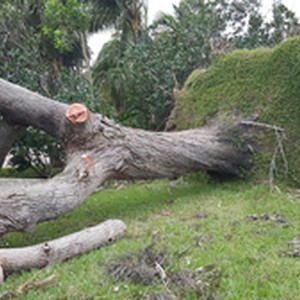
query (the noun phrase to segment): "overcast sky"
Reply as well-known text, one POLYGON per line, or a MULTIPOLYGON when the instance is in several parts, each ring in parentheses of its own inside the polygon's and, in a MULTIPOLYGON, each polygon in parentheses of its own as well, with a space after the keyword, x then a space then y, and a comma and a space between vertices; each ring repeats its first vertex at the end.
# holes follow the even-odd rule
MULTIPOLYGON (((168 13, 173 13, 173 5, 178 5, 181 0, 148 0, 148 13, 149 23, 151 23, 154 18, 161 12, 168 13)), ((92 62, 94 62, 103 44, 109 40, 112 33, 112 29, 107 31, 94 34, 90 37, 88 42, 90 47, 92 50, 92 62)), ((278 0, 276 1, 282 3, 288 7, 292 11, 296 12, 297 16, 300 18, 300 0, 278 0)), ((272 3, 277 0, 265 0, 261 0, 263 7, 263 11, 267 14, 271 12, 272 3)))

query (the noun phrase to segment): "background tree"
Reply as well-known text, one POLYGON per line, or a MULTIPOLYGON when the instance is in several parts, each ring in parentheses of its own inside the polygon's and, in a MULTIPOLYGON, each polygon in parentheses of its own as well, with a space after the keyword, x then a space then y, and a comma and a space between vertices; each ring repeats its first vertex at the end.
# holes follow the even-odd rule
POLYGON ((299 23, 294 14, 282 5, 274 6, 271 20, 267 22, 260 10, 260 1, 240 0, 224 1, 182 0, 178 7, 174 6, 175 16, 163 15, 147 28, 147 38, 137 43, 131 38, 126 44, 126 48, 122 47, 122 37, 127 29, 119 26, 117 33, 99 54, 93 73, 94 83, 103 94, 106 101, 114 105, 118 121, 128 125, 155 130, 163 129, 173 106, 177 91, 183 84, 193 70, 199 68, 207 68, 214 57, 223 54, 236 48, 250 48, 270 46, 274 46, 287 37, 294 35, 299 31, 299 23), (123 48, 122 55, 117 53, 118 48, 123 48))
MULTIPOLYGON (((175 7, 175 16, 164 15, 147 28, 149 38, 140 43, 127 43, 128 47, 122 56, 116 57, 113 50, 110 58, 106 47, 100 54, 93 72, 95 85, 102 91, 107 90, 106 82, 110 82, 110 93, 106 100, 116 104, 116 98, 121 98, 123 103, 123 111, 116 106, 118 120, 128 125, 158 130, 163 129, 174 101, 174 89, 180 87, 193 69, 207 67, 210 63, 211 57, 216 54, 216 45, 224 43, 224 39, 227 40, 226 31, 228 27, 238 22, 242 24, 258 3, 254 1, 242 1, 247 9, 240 10, 241 5, 236 5, 237 1, 233 1, 229 4, 222 1, 208 2, 191 0, 181 1, 179 7, 175 7), (114 90, 123 89, 116 97, 112 96, 114 90), (110 60, 114 62, 114 64, 104 63, 110 60), (104 73, 104 65, 109 67, 104 73), (108 80, 112 78, 119 80, 108 80)), ((113 37, 121 42, 122 30, 119 28, 119 34, 113 37)), ((111 47, 118 42, 112 42, 111 47)))
POLYGON ((54 68, 59 71, 62 66, 70 67, 75 66, 79 68, 83 66, 89 66, 89 58, 90 60, 89 50, 87 44, 87 31, 90 25, 91 20, 90 7, 88 4, 83 3, 79 0, 67 0, 63 1, 59 0, 47 0, 43 11, 42 22, 40 25, 42 39, 41 44, 45 51, 47 58, 53 57, 54 68))
MULTIPOLYGON (((119 116, 123 113, 128 111, 128 106, 125 100, 128 94, 128 88, 127 88, 129 69, 128 68, 128 62, 126 59, 126 53, 131 46, 136 44, 148 42, 148 34, 146 28, 146 15, 147 9, 143 1, 139 0, 134 0, 130 1, 116 1, 116 5, 118 9, 119 14, 118 18, 112 19, 113 22, 117 31, 112 41, 107 43, 103 48, 94 68, 93 76, 95 85, 102 91, 108 101, 114 105, 115 109, 115 116, 119 116)), ((112 16, 115 11, 112 7, 112 16)))
MULTIPOLYGON (((0 2, 0 29, 2 38, 0 46, 0 76, 13 82, 34 90, 46 96, 65 102, 84 102, 96 111, 100 96, 96 94, 91 84, 80 74, 83 66, 89 64, 86 45, 86 33, 90 20, 89 6, 76 0, 61 1, 57 0, 16 0, 0 2)), ((31 166, 43 177, 50 176, 54 167, 63 165, 63 155, 61 146, 56 140, 35 129, 29 127, 23 132, 12 151, 13 157, 12 161, 13 165, 21 169, 31 166), (50 158, 45 161, 45 157, 50 158)))
POLYGON ((300 25, 299 20, 294 13, 282 4, 274 5, 272 9, 272 14, 270 20, 265 21, 266 18, 261 14, 259 10, 253 10, 249 16, 248 21, 246 25, 247 31, 241 33, 237 36, 233 36, 232 39, 237 48, 246 48, 251 49, 261 47, 273 47, 289 37, 292 37, 298 35, 300 31, 300 25))

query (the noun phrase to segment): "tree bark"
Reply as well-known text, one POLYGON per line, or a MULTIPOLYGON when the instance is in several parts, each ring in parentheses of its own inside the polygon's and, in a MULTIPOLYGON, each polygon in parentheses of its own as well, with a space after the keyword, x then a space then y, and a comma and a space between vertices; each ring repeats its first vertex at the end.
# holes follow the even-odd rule
POLYGON ((109 220, 105 222, 93 227, 88 228, 52 241, 32 246, 20 248, 14 248, 0 249, 0 284, 4 277, 7 275, 16 271, 28 270, 34 268, 42 268, 53 263, 63 261, 91 250, 113 242, 117 236, 121 235, 125 232, 126 228, 125 224, 119 220, 109 220))
POLYGON ((86 198, 107 179, 151 179, 167 177, 171 178, 186 173, 202 170, 235 175, 240 175, 241 170, 251 166, 251 157, 246 140, 238 150, 233 145, 232 141, 236 136, 241 137, 246 131, 246 126, 237 121, 225 126, 212 126, 179 132, 152 132, 124 127, 119 125, 99 114, 90 113, 87 121, 83 123, 70 122, 65 116, 68 106, 46 98, 0 79, 0 114, 4 115, 16 125, 26 126, 31 125, 59 138, 67 154, 67 165, 63 172, 51 179, 39 181, 19 180, 16 189, 5 180, 0 180, 0 234, 4 234, 10 231, 19 231, 30 230, 39 222, 55 218, 73 209, 86 198))
POLYGON ((21 129, 17 126, 12 126, 7 123, 4 119, 1 119, 1 114, 0 117, 0 138, 1 136, 0 143, 0 170, 3 164, 5 159, 5 158, 11 148, 17 137, 21 129))

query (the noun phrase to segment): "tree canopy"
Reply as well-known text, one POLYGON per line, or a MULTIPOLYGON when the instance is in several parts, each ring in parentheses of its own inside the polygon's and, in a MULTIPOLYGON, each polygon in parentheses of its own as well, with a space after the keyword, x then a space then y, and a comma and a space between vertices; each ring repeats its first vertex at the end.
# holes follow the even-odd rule
POLYGON ((177 91, 183 84, 191 72, 195 69, 208 67, 216 57, 237 48, 243 48, 252 49, 258 47, 274 46, 287 37, 296 35, 299 30, 299 22, 294 13, 290 11, 283 5, 273 7, 271 20, 265 20, 261 14, 259 1, 204 1, 184 0, 175 9, 175 16, 163 15, 147 28, 148 32, 147 38, 137 42, 132 39, 128 39, 124 47, 122 38, 122 30, 119 29, 113 39, 102 50, 99 55, 93 71, 94 84, 103 92, 103 98, 110 103, 115 106, 117 120, 131 126, 157 130, 163 129, 169 114, 173 106, 177 91), (119 51, 120 47, 124 51, 119 51))

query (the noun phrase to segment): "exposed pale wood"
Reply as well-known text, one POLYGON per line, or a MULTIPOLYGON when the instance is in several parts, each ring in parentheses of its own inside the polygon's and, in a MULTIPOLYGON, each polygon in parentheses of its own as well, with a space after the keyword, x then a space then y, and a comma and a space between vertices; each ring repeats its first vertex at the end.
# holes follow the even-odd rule
POLYGON ((3 269, 0 265, 0 285, 4 280, 4 274, 3 269))
MULTIPOLYGON (((50 264, 63 261, 91 250, 111 243, 115 240, 117 236, 121 235, 125 232, 126 228, 125 224, 119 220, 110 220, 93 227, 87 228, 78 232, 68 235, 58 239, 32 246, 20 248, 14 248, 0 249, 0 272, 2 268, 4 274, 6 275, 16 271, 27 270, 34 268, 42 268, 50 264)), ((1 278, 1 271, 0 273, 0 280, 1 278)))

